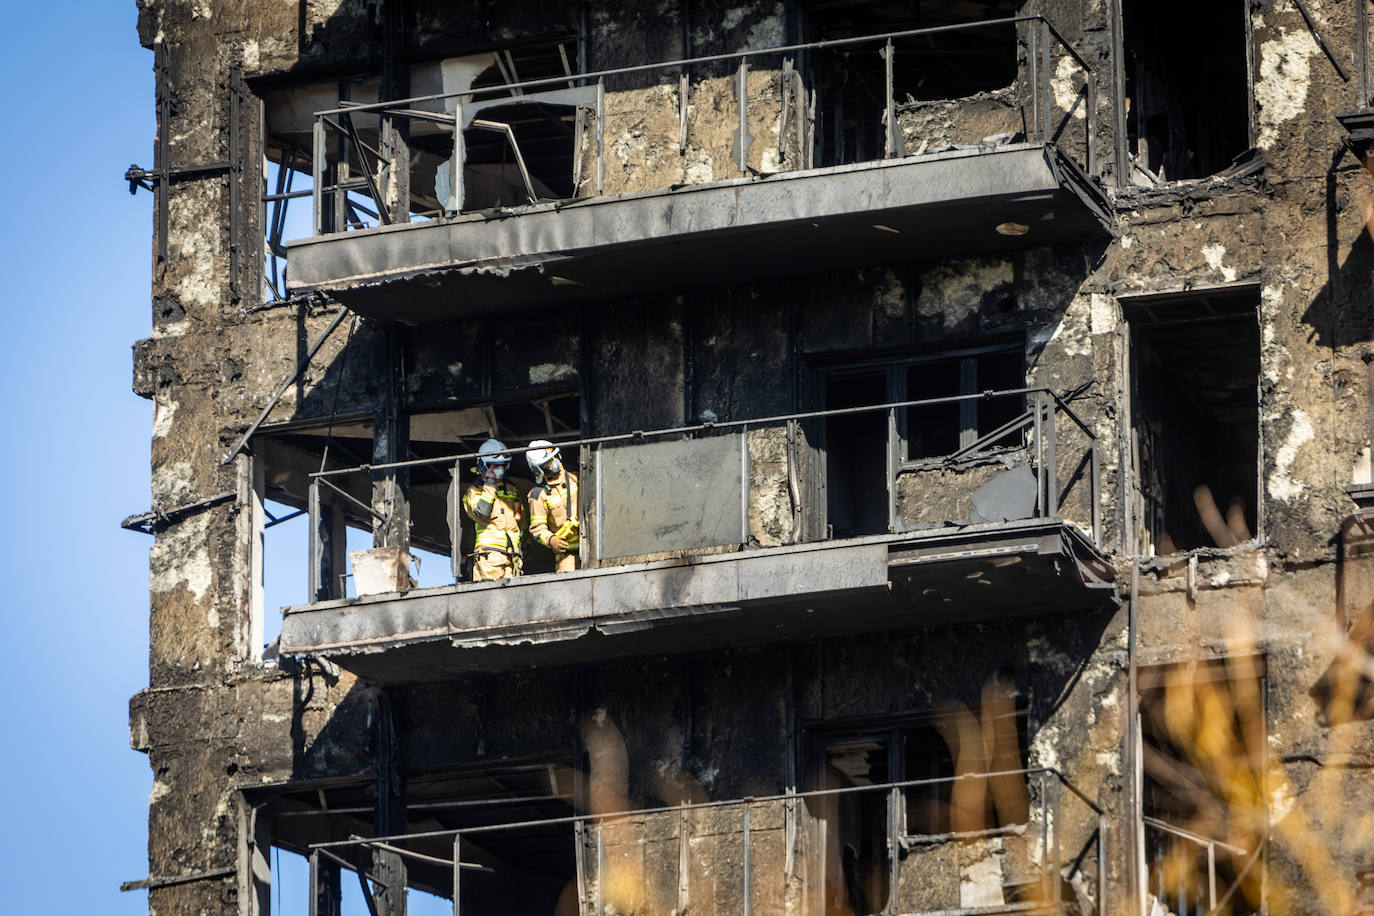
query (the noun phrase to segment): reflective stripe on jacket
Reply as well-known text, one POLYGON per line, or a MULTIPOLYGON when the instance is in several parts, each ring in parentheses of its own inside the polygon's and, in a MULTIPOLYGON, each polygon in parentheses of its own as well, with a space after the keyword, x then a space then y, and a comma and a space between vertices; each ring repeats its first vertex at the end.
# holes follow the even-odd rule
POLYGON ((578 495, 578 485, 576 476, 564 469, 559 480, 538 484, 529 492, 529 532, 542 544, 547 547, 552 536, 557 534, 567 540, 569 553, 579 548, 580 537, 577 521, 578 495))
POLYGON ((475 523, 476 537, 475 550, 498 549, 517 556, 521 553, 520 540, 523 513, 519 493, 509 484, 504 481, 494 487, 474 483, 465 492, 463 502, 464 511, 475 523), (492 508, 490 516, 485 518, 477 514, 476 505, 486 499, 492 499, 492 508))

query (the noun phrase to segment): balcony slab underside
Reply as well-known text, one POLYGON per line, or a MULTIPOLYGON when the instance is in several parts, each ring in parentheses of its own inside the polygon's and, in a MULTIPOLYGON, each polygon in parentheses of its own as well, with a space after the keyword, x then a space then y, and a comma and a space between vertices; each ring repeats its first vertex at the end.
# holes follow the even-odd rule
POLYGON ((279 646, 282 656, 320 655, 363 677, 382 683, 438 681, 470 674, 636 656, 705 650, 857 633, 1067 613, 1091 613, 1117 604, 1112 568, 1076 526, 1051 519, 842 540, 426 589, 287 608, 279 646))
POLYGON ((1111 235, 1110 207, 1100 189, 1052 144, 1019 144, 983 150, 961 151, 517 208, 456 218, 326 235, 289 243, 289 290, 323 291, 365 317, 414 323, 748 280, 848 267, 974 255, 1111 235))

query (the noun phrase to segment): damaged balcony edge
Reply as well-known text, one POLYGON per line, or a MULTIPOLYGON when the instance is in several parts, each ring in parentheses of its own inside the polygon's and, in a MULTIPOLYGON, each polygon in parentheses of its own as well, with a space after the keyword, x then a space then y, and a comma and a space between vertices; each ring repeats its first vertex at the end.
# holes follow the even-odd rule
POLYGON ((945 247, 971 254, 988 249, 1050 244, 1070 238, 1113 235, 1114 219, 1108 195, 1052 144, 1023 143, 982 151, 958 151, 563 202, 550 202, 438 221, 387 226, 291 242, 291 291, 325 290, 356 311, 373 317, 420 321, 525 305, 641 291, 645 286, 699 282, 680 246, 730 246, 710 256, 750 255, 729 270, 748 276, 802 271, 812 260, 795 254, 816 244, 843 260, 897 260, 940 255, 945 247), (766 231, 770 242, 742 246, 739 237, 766 231))
MULTIPOLYGON (((604 637, 607 655, 668 650, 721 639, 757 643, 832 631, 922 627, 950 621, 915 606, 902 588, 909 589, 911 572, 899 559, 918 549, 949 552, 921 560, 922 570, 988 558, 989 550, 957 550, 971 543, 1002 543, 991 550, 1049 560, 1059 576, 1058 558, 1069 559, 1072 579, 1057 587, 1076 590, 1078 606, 1104 606, 1116 597, 1115 586, 1097 577, 1111 574, 1111 566, 1074 524, 1058 520, 1038 520, 781 547, 506 580, 345 599, 286 609, 281 655, 326 655, 368 667, 365 658, 426 649, 506 649, 531 663, 565 659, 589 638, 604 637), (861 614, 852 610, 855 598, 868 597, 861 614), (685 643, 673 634, 690 634, 685 643)), ((421 671, 397 676, 425 677, 421 671)), ((516 662, 491 660, 501 666, 516 662)))

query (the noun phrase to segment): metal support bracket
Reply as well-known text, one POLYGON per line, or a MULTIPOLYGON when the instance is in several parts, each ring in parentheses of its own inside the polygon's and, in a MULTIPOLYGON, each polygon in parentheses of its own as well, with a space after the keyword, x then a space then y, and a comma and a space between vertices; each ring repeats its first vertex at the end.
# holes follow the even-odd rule
POLYGON ((1293 0, 1294 4, 1300 12, 1318 45, 1330 61, 1337 72, 1345 82, 1349 82, 1351 78, 1349 74, 1339 61, 1326 40, 1310 10, 1304 0, 1293 0))
POLYGON ((321 335, 308 349, 294 370, 284 379, 259 415, 221 462, 226 466, 244 449, 248 442, 265 420, 290 385, 294 383, 333 332, 350 313, 342 307, 335 318, 321 335))

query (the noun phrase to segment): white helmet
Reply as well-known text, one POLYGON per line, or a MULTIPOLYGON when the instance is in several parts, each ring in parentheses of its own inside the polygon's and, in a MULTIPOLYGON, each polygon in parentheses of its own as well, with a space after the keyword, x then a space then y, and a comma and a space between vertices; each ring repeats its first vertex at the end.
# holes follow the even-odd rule
POLYGON ((509 464, 510 458, 505 452, 506 446, 500 441, 494 438, 490 438, 483 442, 478 451, 479 456, 477 460, 477 471, 479 475, 485 475, 490 467, 494 469, 498 468, 504 471, 505 466, 509 464))
POLYGON ((542 468, 551 461, 558 458, 560 454, 559 449, 549 441, 540 439, 532 441, 526 455, 527 462, 536 479, 542 480, 542 468))

